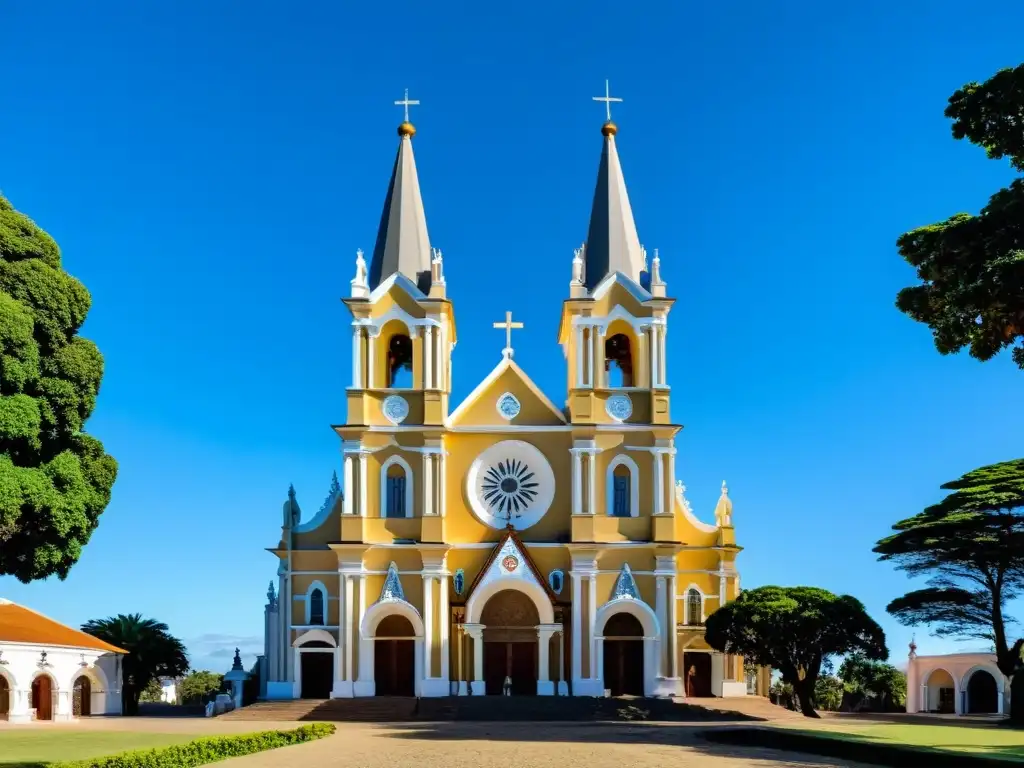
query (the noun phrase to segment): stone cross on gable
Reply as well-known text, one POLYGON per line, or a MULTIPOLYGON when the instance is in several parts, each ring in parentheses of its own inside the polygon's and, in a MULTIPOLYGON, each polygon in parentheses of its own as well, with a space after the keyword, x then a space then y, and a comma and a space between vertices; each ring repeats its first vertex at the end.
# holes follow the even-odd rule
POLYGON ((505 329, 506 333, 506 345, 502 352, 505 357, 511 358, 513 354, 511 335, 513 329, 523 329, 525 325, 521 322, 512 322, 512 311, 507 311, 505 321, 493 323, 494 329, 505 329))

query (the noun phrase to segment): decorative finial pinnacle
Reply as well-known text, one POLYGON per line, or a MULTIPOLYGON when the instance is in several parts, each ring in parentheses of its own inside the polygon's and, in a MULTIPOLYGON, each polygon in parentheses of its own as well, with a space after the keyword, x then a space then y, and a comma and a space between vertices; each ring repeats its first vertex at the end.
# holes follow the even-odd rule
POLYGON ((606 106, 606 121, 603 125, 601 130, 603 135, 607 137, 614 136, 617 132, 617 127, 611 117, 611 103, 615 102, 620 104, 623 100, 620 98, 610 96, 610 89, 609 82, 606 78, 606 88, 604 97, 592 97, 594 101, 604 102, 606 106))
POLYGON ((294 501, 296 496, 296 492, 293 484, 289 484, 288 495, 290 500, 294 501))
POLYGON ((728 496, 729 491, 728 488, 726 481, 723 480, 721 488, 723 497, 724 496, 728 496))

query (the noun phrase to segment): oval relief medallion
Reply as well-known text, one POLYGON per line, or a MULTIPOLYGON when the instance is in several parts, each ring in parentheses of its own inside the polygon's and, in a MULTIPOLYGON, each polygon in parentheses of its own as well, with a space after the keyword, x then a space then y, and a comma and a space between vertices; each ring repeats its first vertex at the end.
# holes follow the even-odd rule
POLYGON ((519 531, 534 525, 544 516, 554 499, 555 483, 553 471, 545 456, 533 445, 520 440, 507 440, 495 444, 483 451, 473 462, 466 477, 466 492, 472 511, 480 521, 493 528, 502 529, 510 524, 519 531))

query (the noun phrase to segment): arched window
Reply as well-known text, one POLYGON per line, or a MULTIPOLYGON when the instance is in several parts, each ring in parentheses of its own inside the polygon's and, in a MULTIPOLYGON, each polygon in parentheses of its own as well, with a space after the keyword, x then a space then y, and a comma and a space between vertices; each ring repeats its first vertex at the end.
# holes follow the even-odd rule
POLYGON ((404 334, 395 334, 388 340, 387 369, 387 379, 386 386, 390 388, 413 388, 412 374, 413 346, 410 337, 404 334))
POLYGON ((686 626, 699 626, 703 625, 703 601, 701 593, 696 588, 690 588, 687 593, 686 626))
POLYGON ((612 336, 605 341, 605 363, 607 386, 612 388, 619 387, 633 387, 633 370, 632 357, 629 337, 624 334, 620 333, 612 336))
POLYGON ((412 468, 400 455, 394 454, 384 461, 380 469, 380 482, 379 513, 382 518, 403 517, 412 517, 414 512, 413 505, 413 479, 412 468))
POLYGON ((394 463, 387 469, 386 482, 386 492, 385 517, 391 518, 406 517, 408 513, 406 506, 406 486, 407 480, 404 468, 399 463, 394 463))
POLYGON ((613 457, 607 467, 605 479, 606 485, 606 502, 605 515, 619 517, 638 517, 640 513, 639 504, 639 470, 632 458, 625 454, 620 454, 613 457))
POLYGON ((613 506, 612 515, 616 517, 631 517, 631 475, 628 467, 624 464, 619 464, 613 471, 613 506))
POLYGON ((309 600, 309 625, 314 625, 323 626, 325 623, 325 618, 324 595, 322 589, 316 588, 310 593, 309 600))

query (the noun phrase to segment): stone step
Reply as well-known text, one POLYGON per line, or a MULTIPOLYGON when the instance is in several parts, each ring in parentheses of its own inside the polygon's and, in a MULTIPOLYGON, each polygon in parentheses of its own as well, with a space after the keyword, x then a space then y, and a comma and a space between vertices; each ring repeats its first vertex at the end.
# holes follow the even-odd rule
POLYGON ((788 713, 764 700, 702 699, 682 701, 669 699, 512 696, 425 698, 380 697, 345 699, 260 702, 221 716, 231 720, 264 721, 403 722, 420 721, 605 721, 628 720, 690 721, 728 721, 762 719, 773 709, 788 713))

